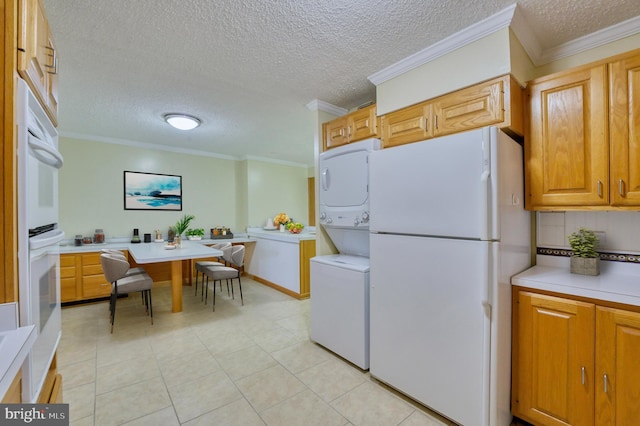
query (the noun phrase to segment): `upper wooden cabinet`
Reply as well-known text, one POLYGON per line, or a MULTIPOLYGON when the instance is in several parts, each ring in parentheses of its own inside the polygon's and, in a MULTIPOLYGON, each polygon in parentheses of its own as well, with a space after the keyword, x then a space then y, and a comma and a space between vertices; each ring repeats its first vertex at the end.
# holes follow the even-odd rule
POLYGON ((640 354, 640 314, 637 307, 622 307, 602 301, 582 301, 571 298, 541 294, 517 288, 514 294, 514 318, 512 407, 513 415, 539 426, 589 426, 630 425, 637 424, 640 413, 638 398, 640 394, 640 371, 637 367, 640 354))
POLYGON ((48 23, 43 5, 41 0, 19 0, 18 42, 18 71, 21 77, 27 82, 47 113, 53 124, 57 127, 58 101, 58 85, 57 68, 58 62, 57 53, 48 23))
POLYGON ((533 80, 528 86, 529 132, 525 149, 525 162, 526 208, 536 210, 597 209, 623 209, 640 207, 640 51, 635 51, 592 64, 533 80))
POLYGON ((640 54, 609 64, 609 109, 611 156, 611 206, 640 206, 640 54))
POLYGON ((422 103, 384 115, 381 120, 382 126, 382 136, 384 147, 389 147, 422 140, 433 137, 433 107, 431 103, 422 103))
POLYGON ((376 110, 376 104, 357 110, 344 116, 323 124, 323 150, 325 150, 353 142, 372 137, 376 137, 378 133, 376 110))
POLYGON ((524 135, 523 116, 522 90, 515 80, 508 74, 455 92, 386 114, 381 118, 383 144, 385 148, 402 144, 414 142, 430 138, 492 125, 511 130, 515 134, 524 135))
POLYGON ((525 145, 528 185, 527 195, 530 207, 543 206, 565 206, 608 205, 609 182, 608 177, 608 152, 606 114, 606 65, 570 72, 533 81, 529 84, 530 126, 530 137, 525 145))

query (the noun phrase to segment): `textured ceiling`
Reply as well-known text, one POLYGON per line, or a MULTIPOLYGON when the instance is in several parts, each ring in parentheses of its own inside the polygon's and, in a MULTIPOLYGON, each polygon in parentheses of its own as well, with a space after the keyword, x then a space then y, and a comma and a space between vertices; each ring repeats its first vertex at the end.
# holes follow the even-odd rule
MULTIPOLYGON (((141 0, 43 0, 60 56, 59 125, 60 134, 100 140, 154 144, 239 158, 266 158, 313 165, 313 114, 304 106, 314 98, 348 109, 375 98, 375 87, 366 77, 514 4, 510 0, 141 0), (174 130, 161 120, 162 114, 177 111, 198 116, 204 123, 191 133, 174 130)), ((640 15, 640 0, 520 0, 518 7, 544 50, 640 15)))

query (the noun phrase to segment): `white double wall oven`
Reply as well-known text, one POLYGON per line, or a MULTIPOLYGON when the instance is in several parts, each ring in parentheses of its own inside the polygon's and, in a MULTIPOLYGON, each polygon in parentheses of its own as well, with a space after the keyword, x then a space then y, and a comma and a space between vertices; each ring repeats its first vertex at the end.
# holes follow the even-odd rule
POLYGON ((58 134, 39 102, 24 81, 18 77, 17 110, 18 154, 18 247, 20 322, 22 326, 35 324, 38 335, 33 347, 23 366, 23 402, 36 402, 59 341, 61 333, 60 279, 59 274, 59 245, 65 234, 59 229, 58 184, 58 172, 64 161, 58 150, 58 134))

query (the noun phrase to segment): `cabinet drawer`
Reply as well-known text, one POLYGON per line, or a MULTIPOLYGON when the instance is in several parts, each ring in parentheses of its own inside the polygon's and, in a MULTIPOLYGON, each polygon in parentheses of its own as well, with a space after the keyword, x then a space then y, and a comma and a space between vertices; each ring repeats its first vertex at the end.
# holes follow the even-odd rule
POLYGON ((90 253, 88 254, 83 254, 82 257, 82 262, 83 266, 90 265, 101 265, 100 258, 100 253, 90 253))
POLYGON ((101 297, 108 296, 111 292, 111 284, 106 281, 103 275, 95 275, 91 276, 83 276, 83 297, 87 298, 90 297, 101 297))
POLYGON ((82 275, 84 276, 97 275, 103 274, 103 270, 101 265, 99 264, 97 265, 83 265, 82 270, 82 275))
POLYGON ((60 267, 75 267, 75 259, 76 259, 75 255, 71 254, 72 255, 64 255, 64 254, 60 256, 60 267))
POLYGON ((75 276, 76 269, 74 265, 70 267, 61 266, 60 269, 60 279, 76 277, 75 276))
POLYGON ((78 299, 75 275, 70 278, 60 278, 61 292, 61 301, 63 302, 74 301, 78 299))

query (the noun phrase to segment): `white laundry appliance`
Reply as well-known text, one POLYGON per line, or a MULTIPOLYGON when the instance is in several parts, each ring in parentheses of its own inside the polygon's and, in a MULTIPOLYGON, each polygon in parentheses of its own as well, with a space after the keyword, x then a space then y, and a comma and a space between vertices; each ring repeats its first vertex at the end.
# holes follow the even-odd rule
POLYGON ((311 339, 363 369, 369 369, 369 167, 369 155, 380 147, 379 139, 369 139, 329 150, 320 154, 319 162, 320 182, 319 200, 321 224, 340 253, 313 257, 310 262, 311 298, 310 303, 311 339))
POLYGON ((370 369, 371 375, 456 422, 466 426, 506 426, 511 423, 510 402, 511 277, 530 266, 530 213, 523 209, 523 151, 519 144, 497 128, 485 128, 373 152, 370 157, 370 262, 370 369))

